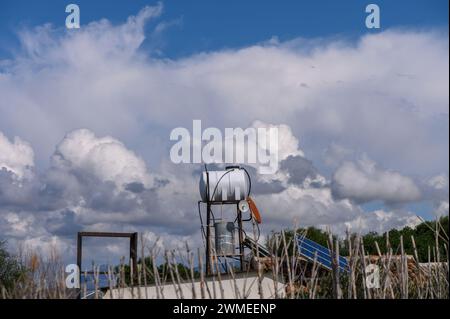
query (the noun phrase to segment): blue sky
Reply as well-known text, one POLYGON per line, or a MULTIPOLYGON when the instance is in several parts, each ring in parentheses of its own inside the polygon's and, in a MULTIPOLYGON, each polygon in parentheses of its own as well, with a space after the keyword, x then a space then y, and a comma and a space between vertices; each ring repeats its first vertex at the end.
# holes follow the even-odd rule
MULTIPOLYGON (((245 1, 232 0, 228 1, 209 1, 205 0, 183 1, 168 0, 164 2, 164 20, 177 22, 165 35, 163 52, 165 56, 172 58, 189 55, 196 52, 239 47, 265 41, 276 35, 282 42, 297 37, 315 38, 340 35, 355 37, 368 32, 377 32, 394 27, 410 27, 417 28, 446 27, 448 23, 449 2, 445 0, 426 0, 366 1, 358 0, 338 1, 334 0, 312 1, 259 1, 255 0, 245 1), (381 8, 381 30, 365 29, 364 20, 366 15, 365 8, 368 3, 377 3, 381 8)), ((8 56, 11 48, 17 45, 16 31, 21 28, 51 23, 56 27, 62 27, 66 18, 65 7, 71 1, 47 0, 39 1, 3 0, 0 5, 0 56, 8 56)), ((141 0, 131 1, 118 0, 114 1, 100 0, 92 1, 81 0, 72 2, 80 5, 82 25, 105 17, 114 23, 121 23, 129 16, 134 14, 146 5, 153 5, 158 2, 141 0)))
MULTIPOLYGON (((160 236, 166 241, 181 244, 188 239, 201 246, 196 210, 199 165, 180 165, 170 161, 170 131, 181 126, 190 130, 194 119, 202 119, 202 127, 233 128, 277 127, 280 131, 279 172, 268 177, 256 174, 257 166, 253 167, 255 198, 263 215, 264 232, 292 226, 293 219, 299 219, 302 226, 332 226, 341 233, 349 226, 362 231, 379 231, 416 224, 417 214, 429 219, 448 212, 449 111, 448 106, 448 0, 376 1, 381 11, 381 30, 370 30, 365 27, 365 6, 373 1, 348 0, 336 1, 163 1, 160 7, 153 1, 74 1, 81 10, 81 30, 65 30, 66 1, 44 1, 0 0, 0 234, 6 234, 12 244, 25 243, 45 248, 57 236, 62 249, 74 252, 73 234, 79 229, 147 232, 150 241, 160 236), (111 23, 96 23, 107 18, 111 23)), ((109 247, 112 253, 119 247, 109 247)))

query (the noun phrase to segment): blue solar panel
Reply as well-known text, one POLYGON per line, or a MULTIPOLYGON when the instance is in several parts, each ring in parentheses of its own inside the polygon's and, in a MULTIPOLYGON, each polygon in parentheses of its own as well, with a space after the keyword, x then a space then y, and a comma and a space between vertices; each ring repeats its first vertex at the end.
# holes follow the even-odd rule
MULTIPOLYGON (((300 255, 312 261, 316 260, 321 266, 330 270, 332 269, 332 256, 331 251, 327 248, 303 236, 298 236, 297 239, 298 248, 300 255)), ((344 272, 348 272, 349 268, 348 263, 346 258, 339 256, 339 270, 344 272)))

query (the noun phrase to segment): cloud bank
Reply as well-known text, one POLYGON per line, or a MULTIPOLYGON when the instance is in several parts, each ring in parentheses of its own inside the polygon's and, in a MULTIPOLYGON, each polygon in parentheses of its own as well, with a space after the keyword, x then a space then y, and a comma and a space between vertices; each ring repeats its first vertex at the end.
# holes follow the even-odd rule
POLYGON ((267 231, 292 225, 294 218, 301 225, 331 225, 337 229, 382 230, 415 223, 414 212, 409 212, 404 204, 423 200, 431 201, 439 214, 448 213, 448 181, 424 182, 438 176, 448 176, 448 104, 448 32, 405 30, 391 30, 361 37, 356 41, 344 39, 297 39, 287 42, 270 41, 241 48, 206 52, 174 60, 154 55, 140 48, 146 36, 144 29, 146 22, 162 18, 162 6, 145 8, 122 24, 114 25, 106 20, 92 22, 78 30, 59 30, 48 25, 20 31, 21 50, 10 60, 0 61, 0 233, 14 243, 46 247, 57 239, 67 252, 73 250, 75 232, 80 229, 135 231, 146 231, 151 239, 160 234, 170 242, 178 243, 188 239, 201 246, 196 212, 198 169, 193 165, 175 165, 169 162, 170 132, 175 127, 190 127, 193 119, 201 119, 205 125, 221 128, 277 125, 280 129, 280 169, 269 177, 255 176, 255 194, 267 231), (384 201, 385 207, 366 213, 360 203, 384 201))
POLYGON ((419 189, 411 178, 402 175, 396 172, 384 170, 376 167, 374 162, 365 157, 356 163, 350 162, 345 163, 337 169, 333 176, 333 191, 338 198, 348 198, 360 203, 371 202, 369 201, 380 200, 389 203, 395 203, 413 201, 420 199, 421 194, 419 189))

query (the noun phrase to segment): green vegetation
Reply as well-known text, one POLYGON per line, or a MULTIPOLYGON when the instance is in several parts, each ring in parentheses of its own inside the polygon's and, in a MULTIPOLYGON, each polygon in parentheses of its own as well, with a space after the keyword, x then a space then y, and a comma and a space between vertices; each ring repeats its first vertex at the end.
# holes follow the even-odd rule
MULTIPOLYGON (((377 255, 376 242, 382 254, 387 253, 386 243, 388 237, 390 247, 394 249, 393 254, 399 254, 400 252, 396 251, 400 245, 400 238, 403 237, 403 246, 406 254, 410 255, 414 255, 414 248, 412 238, 414 238, 417 250, 418 257, 420 262, 428 262, 429 248, 432 254, 433 249, 436 245, 436 231, 438 230, 439 238, 441 243, 448 242, 449 228, 449 216, 440 217, 438 224, 434 221, 427 221, 420 224, 414 228, 406 227, 400 230, 393 229, 382 234, 371 232, 363 236, 364 247, 366 254, 377 255)), ((312 227, 307 228, 300 228, 296 230, 296 234, 305 234, 310 239, 326 247, 328 246, 328 235, 325 231, 312 227)), ((295 231, 284 231, 289 255, 292 251, 292 238, 295 231)), ((267 247, 274 247, 276 237, 280 240, 280 233, 274 233, 268 238, 267 247)), ((344 256, 348 254, 346 240, 340 239, 340 254, 344 256)), ((442 243, 439 247, 441 261, 444 261, 447 255, 445 246, 442 243)), ((351 234, 352 239, 357 235, 351 234)), ((435 258, 431 255, 430 260, 435 258)), ((336 241, 336 236, 332 238, 336 241)), ((279 255, 283 252, 278 251, 279 255)))
MULTIPOLYGON (((267 275, 282 281, 281 290, 289 298, 373 298, 378 299, 393 298, 416 298, 437 299, 448 298, 448 263, 437 263, 448 259, 448 215, 433 222, 424 222, 413 229, 408 227, 382 234, 370 233, 362 237, 350 234, 345 238, 333 237, 333 244, 338 240, 340 254, 349 258, 349 272, 323 270, 314 263, 306 262, 300 258, 289 258, 298 255, 292 240, 294 231, 274 233, 269 237, 268 245, 274 252, 278 252, 278 258, 262 259, 260 266, 252 264, 250 270, 261 269, 267 275), (380 270, 380 287, 372 289, 367 286, 365 268, 368 262, 378 265, 380 270), (366 258, 367 254, 378 255, 377 244, 380 249, 380 257, 366 258), (418 258, 407 258, 406 254, 416 257, 416 250, 418 258), (429 260, 433 263, 427 264, 418 264, 429 260), (416 249, 414 249, 412 238, 414 238, 416 249), (352 249, 348 250, 349 241, 352 249)), ((33 252, 18 259, 5 251, 5 242, 0 242, 0 298, 71 298, 77 295, 77 290, 66 289, 64 268, 57 258, 44 259, 33 252)), ((191 250, 165 251, 149 249, 150 256, 138 260, 137 272, 131 281, 131 268, 122 262, 120 266, 109 267, 111 276, 110 285, 122 288, 150 285, 161 287, 169 283, 177 285, 199 279, 205 288, 205 278, 204 267, 198 268, 194 267, 196 260, 204 260, 205 256, 199 250, 196 256, 191 250)), ((297 229, 295 233, 304 234, 309 238, 327 247, 330 234, 322 230, 311 227, 306 229, 297 229)), ((225 273, 234 276, 235 270, 231 267, 225 273)), ((85 284, 81 292, 85 297, 88 292, 85 284)), ((214 289, 212 295, 217 295, 215 284, 208 289, 214 289)), ((142 252, 146 251, 145 243, 142 243, 142 252)), ((93 265, 99 275, 100 267, 93 265)), ((244 292, 235 292, 237 297, 244 292)), ((162 290, 156 290, 162 294, 158 298, 164 295, 162 290)), ((217 288, 222 284, 217 280, 217 288)), ((214 264, 218 268, 217 258, 214 264)))
POLYGON ((0 241, 0 287, 2 286, 8 289, 9 288, 13 287, 14 283, 22 276, 24 272, 24 268, 22 264, 18 260, 18 259, 11 255, 6 251, 5 247, 6 241, 0 241))
MULTIPOLYGON (((406 254, 414 255, 413 237, 417 248, 418 257, 420 262, 428 262, 428 250, 436 246, 436 237, 435 235, 437 230, 441 238, 440 242, 447 241, 448 244, 449 224, 449 216, 444 217, 440 218, 439 223, 428 221, 420 224, 414 228, 406 227, 400 230, 393 230, 389 231, 389 239, 391 247, 399 247, 400 243, 400 238, 403 237, 403 243, 406 254)), ((368 254, 377 254, 375 242, 378 242, 380 249, 382 253, 386 252, 386 239, 387 233, 380 235, 376 233, 368 233, 363 239, 365 249, 368 254)), ((446 256, 445 248, 444 245, 440 245, 440 251, 441 259, 446 256)), ((433 257, 431 254, 430 258, 432 261, 433 257)))
MULTIPOLYGON (((189 267, 182 263, 170 263, 166 262, 161 264, 154 269, 152 259, 149 257, 145 257, 144 260, 145 269, 142 268, 142 257, 138 261, 138 270, 140 274, 145 274, 145 280, 143 275, 140 279, 142 284, 155 284, 155 273, 157 272, 160 281, 168 282, 175 281, 177 276, 183 279, 191 277, 191 271, 189 267)), ((116 266, 115 269, 116 273, 123 272, 126 284, 129 285, 131 282, 131 273, 129 265, 124 265, 120 266, 116 266)), ((194 271, 194 278, 200 277, 200 273, 198 271, 194 271)))

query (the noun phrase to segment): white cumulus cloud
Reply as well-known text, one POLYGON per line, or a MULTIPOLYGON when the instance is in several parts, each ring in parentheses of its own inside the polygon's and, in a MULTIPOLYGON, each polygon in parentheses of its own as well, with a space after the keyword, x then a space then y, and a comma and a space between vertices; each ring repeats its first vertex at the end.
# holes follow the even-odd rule
POLYGON ((421 195, 420 191, 412 179, 397 172, 382 169, 377 167, 376 163, 367 158, 363 158, 357 162, 346 162, 336 170, 333 176, 333 192, 339 198, 348 198, 360 203, 368 202, 378 200, 388 203, 398 203, 419 200, 421 195))
MULTIPOLYGON (((365 220, 364 229, 376 229, 410 223, 412 214, 396 210, 381 210, 376 213, 364 212, 358 203, 376 200, 397 204, 420 200, 424 192, 409 176, 422 176, 426 179, 448 171, 448 115, 449 95, 448 34, 432 30, 391 30, 362 36, 355 40, 337 38, 251 44, 238 49, 218 50, 175 59, 157 57, 141 48, 146 38, 145 23, 162 16, 162 5, 144 8, 141 12, 116 25, 104 19, 87 24, 75 32, 54 29, 50 24, 19 32, 21 46, 9 61, 0 61, 0 132, 0 186, 0 232, 31 243, 52 243, 55 233, 72 245, 69 235, 79 229, 147 231, 166 236, 200 238, 196 210, 198 173, 199 167, 174 165, 168 161, 170 145, 169 134, 174 127, 190 127, 194 118, 211 127, 278 127, 280 131, 280 166, 278 172, 266 180, 254 178, 257 203, 267 223, 265 229, 290 226, 296 217, 302 225, 354 223, 358 218, 365 220), (368 161, 347 161, 353 149, 356 154, 368 154, 378 165, 368 161), (331 180, 321 170, 324 164, 337 169, 331 180), (22 188, 12 182, 12 177, 24 179, 22 188), (11 141, 5 136, 21 136, 11 141), (23 177, 31 175, 27 183, 23 177)), ((440 211, 448 210, 448 183, 437 177, 424 198, 434 201, 440 211)))
POLYGON ((111 181, 121 188, 130 183, 141 183, 146 187, 152 186, 152 178, 148 172, 144 160, 128 149, 118 140, 108 136, 104 137, 96 137, 93 132, 86 129, 80 129, 67 134, 63 140, 57 146, 55 153, 52 157, 52 162, 55 167, 71 170, 79 170, 93 175, 103 181, 111 181))
POLYGON ((29 143, 24 141, 18 137, 15 137, 11 143, 6 136, 0 131, 0 170, 4 169, 11 172, 19 179, 21 179, 25 177, 29 177, 32 172, 32 169, 34 165, 34 153, 29 143))

